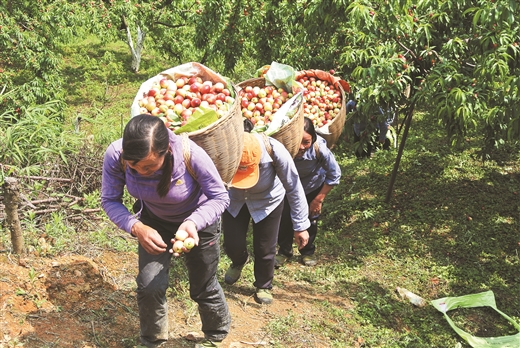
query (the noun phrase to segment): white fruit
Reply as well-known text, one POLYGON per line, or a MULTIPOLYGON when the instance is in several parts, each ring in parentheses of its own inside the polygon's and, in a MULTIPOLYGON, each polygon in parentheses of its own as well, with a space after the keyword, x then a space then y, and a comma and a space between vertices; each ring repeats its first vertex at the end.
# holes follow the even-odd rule
POLYGON ((184 241, 189 236, 187 232, 184 230, 178 230, 175 235, 175 239, 180 241, 184 241))
POLYGON ((184 244, 183 241, 178 240, 173 244, 173 248, 174 253, 182 253, 184 244))
POLYGON ((184 247, 189 250, 193 248, 195 245, 195 240, 193 238, 189 237, 184 240, 184 247))

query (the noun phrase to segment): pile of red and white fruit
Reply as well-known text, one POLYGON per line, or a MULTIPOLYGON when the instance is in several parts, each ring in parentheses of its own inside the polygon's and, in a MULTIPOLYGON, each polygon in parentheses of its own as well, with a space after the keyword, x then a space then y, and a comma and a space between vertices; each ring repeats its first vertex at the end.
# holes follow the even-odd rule
POLYGON ((287 92, 283 89, 272 86, 259 87, 259 86, 246 86, 240 90, 238 94, 241 104, 242 116, 250 120, 255 126, 267 125, 272 121, 273 116, 280 107, 294 95, 287 92))
POLYGON ((204 80, 200 77, 195 76, 191 77, 180 77, 175 80, 163 77, 154 82, 149 89, 138 102, 140 114, 147 114, 160 117, 170 129, 175 130, 186 124, 197 108, 209 108, 214 110, 217 114, 219 118, 228 113, 235 100, 231 95, 231 93, 224 83, 220 82, 213 83, 211 80, 204 80))
POLYGON ((175 241, 173 245, 172 249, 174 253, 179 254, 183 253, 185 247, 186 250, 191 250, 195 245, 195 240, 191 237, 189 237, 188 232, 187 232, 183 230, 178 230, 175 235, 175 241))
POLYGON ((314 77, 302 76, 296 80, 304 87, 303 94, 305 100, 304 109, 304 116, 310 118, 316 127, 322 127, 330 122, 340 114, 342 103, 341 91, 328 81, 318 79, 314 77))

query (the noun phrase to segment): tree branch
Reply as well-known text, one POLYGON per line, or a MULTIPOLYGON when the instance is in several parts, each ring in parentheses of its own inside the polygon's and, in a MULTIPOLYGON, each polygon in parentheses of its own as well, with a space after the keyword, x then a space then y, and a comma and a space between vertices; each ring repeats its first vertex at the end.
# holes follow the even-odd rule
POLYGON ((177 28, 184 27, 187 25, 185 24, 180 24, 172 25, 167 23, 161 22, 155 22, 158 24, 163 25, 170 28, 177 28))
POLYGON ((410 49, 403 44, 402 42, 397 39, 395 39, 398 45, 402 47, 406 52, 406 53, 410 53, 414 59, 417 59, 417 55, 410 49))

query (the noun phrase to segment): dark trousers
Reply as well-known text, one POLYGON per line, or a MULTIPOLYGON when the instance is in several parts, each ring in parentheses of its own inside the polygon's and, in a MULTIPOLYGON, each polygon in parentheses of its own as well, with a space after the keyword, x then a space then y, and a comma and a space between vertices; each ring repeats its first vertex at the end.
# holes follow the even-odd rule
MULTIPOLYGON (((360 144, 362 146, 356 150, 356 156, 358 159, 370 157, 374 149, 381 147, 384 150, 389 150, 390 148, 390 139, 386 138, 384 143, 383 144, 379 143, 377 139, 373 138, 376 136, 372 135, 371 135, 366 144, 366 148, 361 147, 364 145, 360 144)), ((357 143, 361 141, 361 139, 359 135, 357 135, 354 131, 354 142, 357 143)))
MULTIPOLYGON (((271 289, 274 275, 274 259, 276 252, 276 245, 280 220, 283 208, 283 202, 265 218, 260 222, 252 224, 253 234, 254 270, 255 281, 254 286, 258 288, 271 289)), ((246 239, 251 216, 245 203, 237 217, 233 217, 229 212, 225 211, 222 217, 224 236, 224 248, 226 253, 234 265, 240 265, 246 262, 248 255, 246 239)))
MULTIPOLYGON (((286 197, 284 200, 284 207, 279 230, 278 241, 279 248, 278 253, 291 257, 293 254, 293 249, 294 231, 290 214, 290 205, 286 197)), ((317 233, 317 220, 319 219, 319 215, 313 217, 310 219, 311 225, 307 230, 309 234, 309 240, 307 245, 299 251, 301 255, 314 255, 316 247, 314 243, 317 233)), ((306 195, 306 199, 309 205, 312 201, 319 193, 323 185, 306 195)))
MULTIPOLYGON (((172 246, 170 241, 180 225, 160 220, 145 209, 142 211, 140 220, 145 224, 157 230, 168 247, 168 251, 158 255, 148 254, 140 244, 138 249, 139 257, 139 273, 136 279, 137 285, 137 297, 139 310, 141 342, 148 347, 154 347, 168 339, 168 309, 166 297, 166 291, 168 286, 170 262, 172 256, 169 252, 172 246)), ((230 328, 231 319, 223 291, 217 279, 216 275, 220 254, 220 234, 217 229, 217 222, 198 232, 200 240, 199 245, 183 256, 188 273, 190 288, 190 296, 198 305, 199 314, 202 322, 202 327, 205 337, 217 341, 222 341, 227 335, 230 328)))

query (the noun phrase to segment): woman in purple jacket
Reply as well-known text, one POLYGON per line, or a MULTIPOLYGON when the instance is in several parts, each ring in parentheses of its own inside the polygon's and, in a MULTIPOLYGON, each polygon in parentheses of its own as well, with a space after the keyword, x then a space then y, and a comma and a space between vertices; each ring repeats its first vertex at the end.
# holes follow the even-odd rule
POLYGON ((103 166, 101 204, 111 221, 119 227, 138 239, 139 272, 136 279, 140 324, 140 343, 147 347, 158 347, 168 340, 168 309, 166 294, 170 261, 172 256, 172 244, 177 230, 185 230, 195 241, 195 247, 185 255, 185 263, 188 271, 190 286, 190 297, 198 304, 205 340, 195 347, 214 347, 228 335, 231 320, 224 294, 216 276, 220 253, 220 233, 217 227, 217 219, 229 205, 229 196, 212 161, 204 150, 189 140, 190 164, 193 169, 193 176, 188 170, 183 155, 182 139, 171 132, 157 116, 140 115, 132 118, 125 127, 123 138, 113 142, 106 151, 103 166), (137 199, 133 209, 135 214, 131 214, 122 202, 125 184, 130 195, 137 199))

